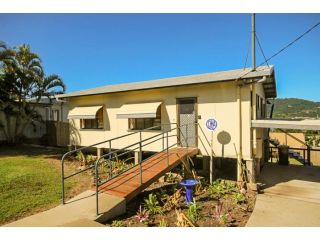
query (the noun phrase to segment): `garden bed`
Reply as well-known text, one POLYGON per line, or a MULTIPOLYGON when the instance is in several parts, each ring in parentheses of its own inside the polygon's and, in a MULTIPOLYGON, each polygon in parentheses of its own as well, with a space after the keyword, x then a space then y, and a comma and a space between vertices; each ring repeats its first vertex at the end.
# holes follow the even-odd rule
POLYGON ((237 227, 245 225, 251 214, 255 203, 256 193, 251 191, 246 191, 245 189, 238 187, 234 181, 217 179, 212 185, 203 182, 197 188, 194 195, 194 204, 185 205, 185 192, 183 188, 179 186, 178 182, 168 183, 170 182, 156 183, 140 194, 127 205, 127 213, 106 223, 106 226, 110 226, 115 227, 120 226, 133 227, 156 226, 167 226, 171 227, 178 226, 197 226, 206 227, 229 226, 237 227))

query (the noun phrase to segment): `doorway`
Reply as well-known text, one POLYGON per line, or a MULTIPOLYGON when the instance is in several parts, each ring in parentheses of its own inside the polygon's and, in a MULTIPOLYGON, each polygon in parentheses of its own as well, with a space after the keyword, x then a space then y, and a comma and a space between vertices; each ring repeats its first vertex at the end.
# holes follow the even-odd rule
POLYGON ((178 142, 181 147, 197 147, 197 127, 195 123, 197 122, 197 98, 193 97, 189 98, 181 98, 177 99, 177 117, 178 121, 177 121, 179 129, 178 134, 178 142))

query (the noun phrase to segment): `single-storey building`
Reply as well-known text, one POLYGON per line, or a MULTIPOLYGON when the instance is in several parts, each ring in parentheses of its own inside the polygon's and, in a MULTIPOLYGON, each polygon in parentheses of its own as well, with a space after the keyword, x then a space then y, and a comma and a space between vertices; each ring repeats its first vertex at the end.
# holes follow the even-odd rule
MULTIPOLYGON (((268 136, 266 129, 253 129, 250 121, 266 117, 266 110, 267 98, 276 98, 276 87, 274 66, 262 66, 255 69, 243 69, 169 78, 105 86, 86 90, 73 92, 56 96, 59 101, 68 101, 69 110, 68 117, 80 135, 78 145, 87 146, 112 138, 136 131, 151 128, 142 132, 142 137, 146 138, 162 131, 167 131, 181 125, 181 133, 177 132, 175 137, 171 137, 169 145, 178 141, 181 146, 189 145, 199 148, 201 154, 208 157, 211 152, 211 145, 217 163, 223 168, 226 160, 237 162, 240 158, 246 163, 250 180, 254 182, 264 158, 264 143, 268 136), (208 119, 214 119, 214 131, 209 131, 208 119), (185 135, 188 135, 186 142, 185 135)), ((139 140, 139 135, 135 134, 114 142, 112 148, 119 149, 139 140)), ((157 152, 163 150, 163 143, 159 141, 148 145, 142 150, 157 152)), ((109 148, 107 144, 100 144, 100 148, 109 148)))
MULTIPOLYGON (((28 123, 23 132, 23 136, 26 138, 27 142, 36 143, 41 143, 44 136, 48 134, 48 122, 55 123, 59 123, 63 124, 63 123, 67 124, 68 120, 67 115, 68 117, 68 105, 64 102, 58 101, 53 97, 49 98, 47 97, 43 97, 39 100, 32 98, 27 100, 32 107, 37 113, 41 117, 41 121, 35 121, 28 123)), ((8 123, 5 119, 5 114, 0 111, 0 123, 4 123, 4 128, 7 128, 8 123)), ((0 142, 6 142, 6 137, 3 129, 0 128, 0 142)), ((67 146, 66 141, 60 145, 57 146, 67 146)), ((11 119, 10 124, 14 124, 15 120, 11 119)), ((15 128, 11 125, 11 131, 15 128)), ((52 144, 51 143, 46 144, 52 144)))

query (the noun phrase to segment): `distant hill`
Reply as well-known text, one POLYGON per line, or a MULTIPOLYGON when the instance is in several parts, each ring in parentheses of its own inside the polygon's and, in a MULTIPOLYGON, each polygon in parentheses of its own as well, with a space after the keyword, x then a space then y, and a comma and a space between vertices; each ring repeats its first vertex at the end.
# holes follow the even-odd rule
MULTIPOLYGON (((302 118, 320 118, 320 102, 315 102, 307 100, 295 98, 277 98, 279 99, 269 100, 270 102, 274 103, 274 107, 273 118, 278 118, 282 119, 285 118, 289 119, 302 118)), ((270 108, 271 104, 268 104, 268 116, 269 118, 270 108)))

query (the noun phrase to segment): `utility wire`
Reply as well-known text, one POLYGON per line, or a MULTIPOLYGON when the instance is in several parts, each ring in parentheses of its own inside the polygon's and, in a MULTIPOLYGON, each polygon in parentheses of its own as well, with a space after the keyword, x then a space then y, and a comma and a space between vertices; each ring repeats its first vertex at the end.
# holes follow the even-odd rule
POLYGON ((261 45, 258 37, 256 33, 255 36, 255 37, 257 40, 259 48, 264 58, 264 59, 268 66, 269 68, 269 65, 268 60, 267 60, 262 47, 261 45))
POLYGON ((247 50, 245 63, 243 69, 247 68, 246 67, 248 58, 250 46, 250 42, 251 42, 249 37, 249 41, 247 50))
MULTIPOLYGON (((257 66, 259 67, 270 60, 275 57, 288 48, 313 30, 320 25, 320 21, 310 28, 305 32, 288 44, 270 57, 260 64, 257 66)), ((238 80, 242 78, 252 72, 255 69, 251 69, 251 70, 241 76, 236 80, 238 80)))
POLYGON ((309 33, 314 29, 320 25, 320 22, 319 22, 316 24, 301 35, 288 44, 270 57, 264 62, 259 65, 259 66, 265 63, 265 62, 270 60, 282 52, 295 43, 309 33))

